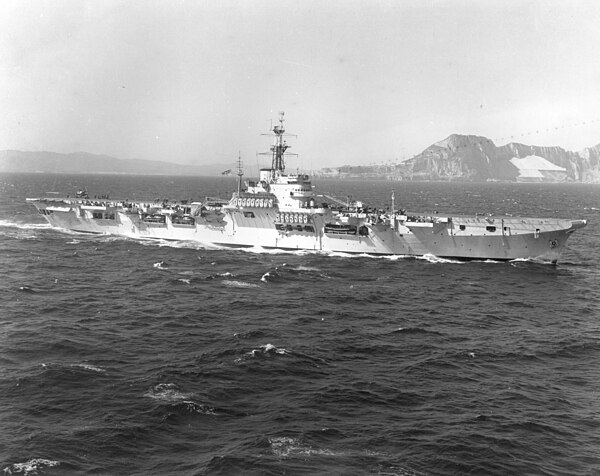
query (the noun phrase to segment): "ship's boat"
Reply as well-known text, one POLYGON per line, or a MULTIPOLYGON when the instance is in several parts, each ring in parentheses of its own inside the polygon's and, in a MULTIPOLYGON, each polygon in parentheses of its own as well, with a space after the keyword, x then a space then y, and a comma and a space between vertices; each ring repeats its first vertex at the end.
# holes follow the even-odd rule
POLYGON ((428 254, 446 258, 507 260, 520 259, 535 259, 556 263, 571 233, 587 224, 585 220, 484 216, 432 215, 396 210, 393 193, 391 209, 386 210, 367 207, 361 201, 346 202, 315 192, 307 174, 285 174, 285 159, 289 154, 282 112, 278 124, 272 128, 273 143, 268 153, 271 157, 271 167, 260 170, 258 179, 242 182, 241 159, 238 168, 237 189, 229 200, 209 197, 199 202, 154 202, 101 199, 91 200, 86 192, 80 190, 75 198, 27 198, 52 226, 80 232, 123 235, 133 237, 172 240, 185 240, 234 247, 261 247, 267 249, 304 250, 384 255, 407 255, 420 256, 428 254))

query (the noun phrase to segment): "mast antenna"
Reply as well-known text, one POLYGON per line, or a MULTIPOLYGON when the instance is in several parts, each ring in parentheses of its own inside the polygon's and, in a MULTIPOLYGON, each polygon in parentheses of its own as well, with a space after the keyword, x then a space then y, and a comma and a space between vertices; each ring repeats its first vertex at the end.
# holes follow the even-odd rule
POLYGON ((238 170, 237 174, 238 176, 238 187, 237 189, 238 197, 241 191, 241 188, 243 173, 241 155, 241 151, 238 151, 238 164, 237 162, 238 170))

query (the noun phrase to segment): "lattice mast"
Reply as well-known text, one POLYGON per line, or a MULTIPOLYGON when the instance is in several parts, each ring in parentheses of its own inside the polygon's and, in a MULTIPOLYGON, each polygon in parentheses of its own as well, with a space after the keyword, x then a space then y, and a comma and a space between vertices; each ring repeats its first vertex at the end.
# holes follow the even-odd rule
POLYGON ((242 187, 242 183, 243 171, 242 164, 241 153, 239 150, 238 154, 237 169, 238 182, 237 183, 237 194, 239 197, 242 187))
POLYGON ((284 126, 284 112, 279 112, 279 125, 275 125, 272 129, 272 133, 275 135, 273 144, 270 148, 270 152, 263 153, 259 155, 272 155, 271 174, 272 178, 274 178, 278 175, 283 175, 285 171, 285 156, 296 155, 286 152, 291 147, 283 137, 295 136, 291 134, 286 134, 284 126))

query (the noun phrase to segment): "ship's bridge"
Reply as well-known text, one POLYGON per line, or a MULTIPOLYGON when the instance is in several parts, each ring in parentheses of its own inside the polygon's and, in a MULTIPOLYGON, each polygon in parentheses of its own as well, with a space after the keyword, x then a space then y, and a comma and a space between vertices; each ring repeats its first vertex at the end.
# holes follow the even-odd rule
POLYGON ((271 192, 277 196, 280 209, 304 209, 317 207, 316 198, 308 175, 303 174, 291 175, 287 175, 279 174, 274 177, 269 184, 271 192))

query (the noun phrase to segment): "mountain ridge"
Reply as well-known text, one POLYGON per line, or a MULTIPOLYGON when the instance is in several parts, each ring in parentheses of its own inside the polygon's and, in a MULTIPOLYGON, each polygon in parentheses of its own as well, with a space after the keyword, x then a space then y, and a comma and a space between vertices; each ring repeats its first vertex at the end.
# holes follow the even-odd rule
POLYGON ((566 182, 600 183, 600 144, 575 153, 558 146, 541 146, 529 145, 513 142, 500 146, 495 145, 492 140, 482 136, 452 134, 444 140, 434 143, 419 154, 396 166, 393 175, 395 179, 412 180, 507 181, 566 182), (537 168, 526 168, 532 165, 537 168))
POLYGON ((194 176, 219 175, 226 169, 231 168, 231 164, 214 164, 202 166, 179 164, 154 160, 136 159, 121 159, 102 154, 94 154, 85 152, 60 153, 45 151, 35 151, 1 150, 0 155, 0 172, 47 173, 96 174, 129 174, 152 175, 189 175, 194 176))
MULTIPOLYGON (((431 145, 415 156, 397 164, 362 166, 346 166, 317 170, 314 175, 321 178, 366 178, 417 181, 454 181, 565 182, 600 183, 600 143, 577 152, 569 151, 559 146, 537 146, 513 142, 499 146, 485 136, 458 134, 451 134, 446 138, 431 145)), ((62 153, 39 151, 0 150, 0 172, 27 172, 87 174, 127 174, 209 176, 219 175, 232 168, 232 164, 188 165, 159 161, 139 159, 120 159, 106 155, 93 154, 85 152, 62 153)))

